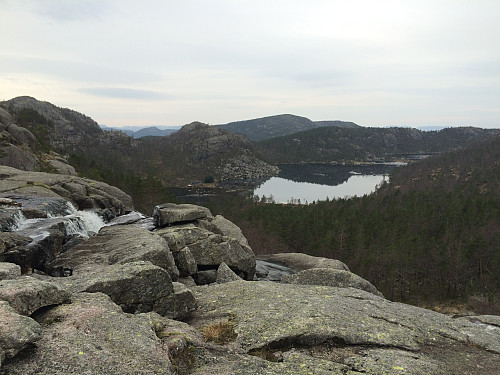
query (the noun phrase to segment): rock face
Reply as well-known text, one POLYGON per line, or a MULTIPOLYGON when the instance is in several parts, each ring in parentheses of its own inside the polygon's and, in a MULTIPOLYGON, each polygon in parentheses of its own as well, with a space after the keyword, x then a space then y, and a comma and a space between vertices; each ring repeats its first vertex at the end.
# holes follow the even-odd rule
MULTIPOLYGON (((37 171, 45 169, 51 169, 61 174, 76 175, 75 169, 70 165, 64 157, 54 152, 46 153, 40 152, 41 145, 34 134, 27 128, 19 125, 15 123, 15 118, 3 108, 0 106, 0 164, 24 170, 37 171)), ((23 105, 30 107, 37 101, 31 98, 24 97, 19 100, 13 100, 8 104, 2 103, 5 107, 9 107, 14 113, 22 113, 18 116, 20 120, 26 119, 29 126, 33 120, 33 113, 29 110, 23 109, 23 105), (32 119, 28 119, 31 115, 32 119)), ((55 137, 63 135, 59 132, 54 134, 55 137)), ((42 123, 47 121, 43 118, 42 123)))
POLYGON ((305 285, 320 285, 344 288, 348 288, 350 287, 366 291, 381 297, 383 296, 371 283, 357 275, 354 274, 348 271, 329 268, 314 268, 312 269, 304 270, 296 274, 282 276, 281 283, 305 285))

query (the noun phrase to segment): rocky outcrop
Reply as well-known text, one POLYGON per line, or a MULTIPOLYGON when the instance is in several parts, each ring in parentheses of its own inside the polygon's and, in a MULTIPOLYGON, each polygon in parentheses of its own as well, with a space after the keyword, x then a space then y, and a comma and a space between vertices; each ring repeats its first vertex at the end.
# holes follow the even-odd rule
POLYGON ((350 287, 366 291, 381 297, 383 296, 370 282, 351 272, 343 270, 339 270, 331 268, 313 268, 311 269, 303 270, 296 274, 284 275, 281 281, 283 283, 305 285, 319 285, 346 288, 350 288, 350 287))
POLYGON ((243 136, 212 126, 198 122, 194 122, 184 126, 177 132, 164 139, 164 148, 168 147, 175 156, 185 155, 186 164, 196 169, 203 165, 202 173, 209 174, 219 181, 237 183, 247 183, 277 174, 280 170, 275 166, 269 165, 259 158, 254 151, 254 145, 243 136))
POLYGON ((243 278, 249 280, 253 280, 256 265, 255 256, 247 241, 238 227, 220 215, 214 218, 209 210, 199 206, 183 204, 179 205, 173 204, 164 204, 156 207, 154 211, 154 221, 157 228, 154 232, 166 240, 175 260, 181 276, 193 276, 198 283, 208 283, 215 282, 217 277, 217 269, 223 262, 243 278))
MULTIPOLYGON (((46 153, 39 150, 39 142, 33 133, 27 128, 17 125, 13 116, 0 106, 0 164, 23 170, 36 171, 40 171, 46 169, 51 169, 62 174, 76 175, 76 171, 68 162, 64 157, 54 152, 46 153)), ((12 111, 16 108, 11 106, 12 111)))
POLYGON ((200 306, 190 323, 196 326, 206 325, 208 320, 232 319, 237 337, 230 352, 220 353, 216 360, 208 354, 209 350, 201 350, 202 369, 193 373, 244 374, 264 373, 269 374, 295 373, 300 374, 362 373, 371 374, 413 374, 488 373, 500 364, 500 329, 494 325, 460 320, 441 314, 412 306, 391 302, 367 292, 350 288, 280 284, 265 282, 236 281, 196 289, 195 294, 200 306))
POLYGON ((149 261, 154 265, 163 268, 168 272, 171 279, 176 280, 179 275, 175 262, 170 251, 167 243, 163 238, 156 234, 135 226, 129 225, 120 225, 101 228, 98 234, 62 253, 53 262, 49 264, 48 268, 54 272, 59 269, 66 268, 72 269, 75 276, 81 271, 93 265, 99 265, 106 266, 116 264, 124 264, 137 261, 149 261))
POLYGON ((26 196, 47 197, 62 198, 73 203, 78 209, 95 209, 108 210, 112 211, 114 215, 123 214, 134 209, 131 197, 119 189, 108 184, 74 176, 63 175, 40 172, 23 171, 13 168, 5 166, 0 166, 0 196, 7 197, 26 196))

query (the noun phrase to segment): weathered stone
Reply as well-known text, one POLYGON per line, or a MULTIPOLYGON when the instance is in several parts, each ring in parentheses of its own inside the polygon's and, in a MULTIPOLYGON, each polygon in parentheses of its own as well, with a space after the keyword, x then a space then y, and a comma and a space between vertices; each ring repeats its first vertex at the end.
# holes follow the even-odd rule
POLYGON ((311 256, 311 255, 300 253, 277 253, 279 254, 259 255, 259 259, 271 262, 275 262, 291 268, 297 271, 300 271, 312 268, 331 268, 341 270, 350 271, 348 267, 342 261, 327 258, 311 256))
POLYGON ((49 264, 49 268, 55 270, 61 268, 71 268, 75 274, 82 267, 86 267, 91 264, 99 264, 103 265, 118 264, 123 264, 140 260, 145 261, 149 261, 155 265, 165 269, 173 280, 176 280, 179 275, 174 259, 165 240, 157 235, 141 228, 130 225, 116 225, 118 226, 103 227, 97 235, 59 255, 56 260, 49 264))
POLYGON ((225 283, 233 281, 241 280, 241 278, 232 271, 225 263, 221 263, 218 269, 217 270, 217 275, 216 282, 219 283, 225 283))
MULTIPOLYGON (((394 303, 361 290, 349 288, 236 281, 230 283, 194 288, 199 307, 189 322, 197 327, 207 325, 207 320, 215 320, 230 317, 235 324, 234 329, 238 336, 232 345, 246 353, 280 355, 282 359, 281 365, 269 365, 254 373, 276 374, 290 372, 298 359, 303 358, 302 364, 321 364, 322 371, 315 372, 310 366, 308 372, 323 374, 330 364, 330 373, 346 373, 360 371, 370 374, 425 373, 462 373, 487 373, 500 365, 500 345, 500 328, 492 325, 457 320, 439 313, 399 303, 394 303), (481 370, 472 368, 480 362, 481 370), (400 353, 399 360, 390 357, 400 353)), ((228 353, 226 358, 220 360, 221 374, 231 373, 251 374, 247 367, 248 359, 245 355, 238 356, 239 366, 233 354, 228 353)), ((257 360, 250 368, 257 369, 261 362, 257 360)), ((214 368, 208 361, 207 372, 214 368)), ((207 358, 202 353, 201 362, 207 358)))
POLYGON ((37 318, 44 328, 42 338, 38 341, 36 346, 22 353, 3 365, 3 373, 15 375, 35 374, 44 375, 63 374, 67 375, 88 374, 110 375, 121 374, 153 374, 172 375, 176 373, 169 359, 168 350, 161 345, 161 341, 155 333, 155 325, 149 314, 126 314, 103 293, 79 293, 74 295, 71 304, 57 306, 40 314, 37 318))
POLYGON ((194 275, 198 270, 196 261, 188 247, 184 247, 184 248, 177 252, 173 253, 174 259, 176 264, 179 271, 179 276, 184 277, 194 275))
POLYGON ((296 274, 284 275, 281 281, 282 283, 306 285, 319 285, 337 287, 346 288, 350 287, 363 290, 374 294, 383 298, 383 296, 371 283, 357 275, 348 271, 334 269, 332 268, 314 268, 310 269, 304 270, 296 274))
POLYGON ((134 313, 154 311, 162 315, 166 314, 170 309, 171 295, 174 291, 171 279, 166 270, 156 266, 149 262, 138 261, 121 264, 116 264, 107 266, 99 265, 91 265, 86 268, 81 267, 71 276, 57 279, 58 282, 75 292, 101 292, 106 294, 126 312, 134 313))
POLYGON ((39 340, 42 336, 42 328, 36 321, 26 316, 20 315, 10 306, 8 302, 0 300, 0 365, 2 361, 1 353, 10 358, 16 355, 21 350, 30 344, 39 340))
POLYGON ((193 294, 184 284, 177 282, 172 282, 174 290, 170 295, 166 304, 167 310, 160 315, 162 315, 168 318, 182 320, 189 316, 190 313, 196 310, 197 306, 198 306, 193 294))
POLYGON ((183 223, 205 218, 212 216, 210 210, 204 207, 188 204, 179 204, 168 203, 156 206, 153 213, 153 217, 155 221, 155 226, 160 228, 177 223, 183 223))
POLYGON ((0 281, 0 299, 6 301, 20 314, 29 316, 39 308, 63 303, 69 300, 71 296, 71 292, 57 284, 40 280, 27 276, 23 276, 12 280, 4 280, 0 281))
POLYGON ((237 225, 220 215, 216 215, 215 217, 208 217, 207 219, 199 221, 199 225, 204 228, 214 233, 233 238, 237 240, 242 246, 249 246, 248 242, 241 230, 237 225))
POLYGON ((252 280, 255 273, 255 256, 250 247, 241 245, 236 239, 219 234, 215 234, 207 229, 191 224, 186 224, 167 227, 154 232, 166 239, 169 244, 172 248, 174 253, 187 246, 194 258, 199 269, 216 269, 223 262, 225 263, 238 274, 242 277, 248 280, 252 280))
POLYGON ((0 280, 13 279, 18 278, 21 274, 21 268, 19 265, 12 263, 4 262, 0 262, 0 280))

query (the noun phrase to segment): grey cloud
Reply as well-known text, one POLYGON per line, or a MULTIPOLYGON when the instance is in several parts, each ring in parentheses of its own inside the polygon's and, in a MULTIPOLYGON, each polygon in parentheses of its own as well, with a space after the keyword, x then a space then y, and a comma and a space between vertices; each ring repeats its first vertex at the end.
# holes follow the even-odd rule
POLYGON ((95 96, 111 98, 126 99, 152 100, 171 99, 173 98, 168 95, 155 91, 149 90, 143 90, 126 88, 108 87, 96 87, 92 88, 82 88, 78 90, 78 91, 95 96))

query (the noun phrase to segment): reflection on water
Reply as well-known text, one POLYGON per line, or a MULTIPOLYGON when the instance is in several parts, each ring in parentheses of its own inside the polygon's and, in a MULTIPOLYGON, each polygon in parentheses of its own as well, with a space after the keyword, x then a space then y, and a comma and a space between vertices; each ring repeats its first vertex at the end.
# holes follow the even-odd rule
POLYGON ((274 177, 268 180, 254 190, 254 196, 270 198, 277 203, 309 203, 319 200, 353 197, 373 193, 384 180, 388 181, 388 175, 395 165, 349 166, 309 165, 288 166, 280 166, 281 171, 278 177, 274 177))

